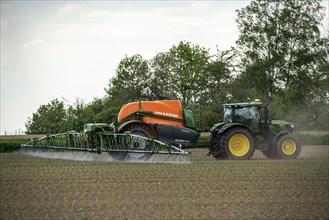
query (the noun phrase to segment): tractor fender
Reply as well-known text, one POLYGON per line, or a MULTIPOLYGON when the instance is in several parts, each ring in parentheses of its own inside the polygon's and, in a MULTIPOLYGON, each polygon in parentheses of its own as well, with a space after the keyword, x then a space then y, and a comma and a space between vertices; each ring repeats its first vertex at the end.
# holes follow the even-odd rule
POLYGON ((219 136, 223 134, 227 131, 231 129, 231 128, 240 127, 247 129, 253 137, 255 141, 256 146, 254 147, 258 148, 258 141, 253 132, 249 127, 243 124, 239 123, 228 123, 230 124, 225 124, 221 127, 219 126, 211 131, 211 144, 215 142, 215 141, 219 136))
POLYGON ((283 131, 279 132, 279 133, 275 135, 270 143, 271 143, 270 147, 275 146, 276 143, 278 139, 282 137, 284 135, 286 135, 290 133, 287 131, 283 131))
POLYGON ((120 125, 116 130, 117 133, 121 133, 124 132, 127 127, 135 125, 140 125, 145 126, 149 129, 150 129, 151 132, 156 135, 156 131, 152 124, 149 124, 139 120, 131 120, 133 121, 128 121, 120 125))
MULTIPOLYGON (((229 123, 231 124, 227 124, 223 126, 217 130, 216 134, 219 135, 225 132, 229 129, 233 128, 234 127, 241 127, 245 128, 251 132, 252 133, 253 133, 251 129, 247 126, 243 124, 239 123, 229 123)), ((216 129, 213 130, 216 131, 216 129)))

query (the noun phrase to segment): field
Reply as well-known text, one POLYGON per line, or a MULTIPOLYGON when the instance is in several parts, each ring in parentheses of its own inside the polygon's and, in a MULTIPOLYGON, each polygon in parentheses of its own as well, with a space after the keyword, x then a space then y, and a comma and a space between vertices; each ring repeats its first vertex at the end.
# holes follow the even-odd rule
POLYGON ((283 161, 265 159, 258 151, 250 161, 218 161, 205 155, 208 151, 204 148, 192 149, 191 164, 161 164, 86 162, 31 157, 17 153, 0 153, 0 219, 329 219, 329 145, 325 146, 304 146, 299 159, 283 161))

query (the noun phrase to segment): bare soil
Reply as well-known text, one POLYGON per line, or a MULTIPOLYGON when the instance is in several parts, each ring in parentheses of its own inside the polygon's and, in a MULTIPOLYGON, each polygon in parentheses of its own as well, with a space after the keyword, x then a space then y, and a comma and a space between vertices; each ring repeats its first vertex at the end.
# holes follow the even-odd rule
POLYGON ((0 154, 0 219, 329 219, 329 161, 328 154, 329 146, 304 146, 299 159, 293 160, 269 160, 264 158, 260 152, 256 152, 253 158, 248 161, 222 161, 206 156, 207 149, 192 149, 191 164, 160 164, 97 162, 86 162, 32 157, 16 153, 6 153, 0 154))

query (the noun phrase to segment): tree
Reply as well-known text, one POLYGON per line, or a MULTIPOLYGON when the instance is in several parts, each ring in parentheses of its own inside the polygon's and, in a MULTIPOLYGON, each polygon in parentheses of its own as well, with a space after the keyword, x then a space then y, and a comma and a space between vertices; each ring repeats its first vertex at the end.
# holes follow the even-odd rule
POLYGON ((270 100, 274 93, 281 95, 289 93, 299 101, 313 90, 314 81, 316 81, 319 64, 326 56, 327 52, 326 43, 328 39, 323 39, 320 35, 319 26, 323 18, 323 8, 320 4, 321 0, 254 0, 248 6, 237 11, 238 15, 237 21, 240 34, 237 44, 243 57, 242 62, 245 67, 243 72, 245 76, 246 84, 255 88, 262 93, 262 96, 268 96, 270 100))
POLYGON ((36 113, 33 113, 32 119, 28 117, 28 121, 25 124, 27 130, 26 134, 51 134, 63 132, 67 130, 67 123, 66 125, 67 116, 64 104, 64 102, 57 99, 54 99, 49 103, 45 105, 41 105, 38 109, 36 113))
POLYGON ((205 84, 204 88, 202 92, 203 93, 202 100, 203 103, 213 103, 219 106, 221 105, 217 103, 222 103, 228 100, 229 93, 230 88, 228 87, 229 83, 232 79, 231 67, 233 66, 233 61, 236 53, 232 50, 227 51, 218 51, 216 55, 215 54, 215 59, 210 60, 207 66, 205 66, 204 75, 202 79, 202 84, 205 84))
POLYGON ((108 123, 109 124, 113 122, 117 119, 117 115, 121 107, 121 103, 113 97, 107 96, 106 96, 102 98, 104 99, 95 99, 87 108, 91 108, 94 114, 94 122, 104 123, 108 123))
POLYGON ((117 100, 121 104, 133 101, 137 101, 147 96, 147 84, 149 76, 149 70, 147 61, 143 59, 141 55, 134 55, 131 57, 126 57, 120 62, 116 71, 116 75, 110 80, 109 87, 107 90, 109 97, 113 100, 117 100))
POLYGON ((205 68, 208 64, 210 56, 208 50, 198 45, 193 45, 187 42, 180 42, 177 46, 173 46, 170 50, 169 53, 172 59, 172 68, 171 68, 173 76, 172 79, 173 79, 172 86, 178 97, 187 105, 191 103, 200 101, 201 94, 205 87, 202 80, 205 76, 204 72, 205 68))
POLYGON ((158 99, 159 97, 163 97, 174 98, 178 96, 175 85, 175 77, 173 73, 173 59, 168 52, 160 52, 149 62, 150 68, 150 83, 148 84, 150 92, 150 98, 158 99))
POLYGON ((84 124, 92 122, 94 122, 94 112, 89 108, 87 107, 91 105, 92 104, 87 105, 84 101, 83 99, 77 98, 76 97, 76 101, 73 104, 68 107, 66 111, 67 113, 67 117, 66 126, 68 130, 70 130, 83 131, 84 127, 84 124))
MULTIPOLYGON (((203 76, 200 80, 200 84, 204 86, 201 87, 201 97, 199 103, 199 108, 201 119, 201 128, 210 127, 213 125, 214 121, 220 121, 222 116, 223 112, 222 104, 228 101, 232 89, 228 86, 232 80, 231 75, 231 69, 235 55, 233 50, 228 51, 218 51, 216 55, 209 59, 208 64, 204 67, 204 71, 203 76)), ((197 117, 198 112, 194 115, 197 117)))

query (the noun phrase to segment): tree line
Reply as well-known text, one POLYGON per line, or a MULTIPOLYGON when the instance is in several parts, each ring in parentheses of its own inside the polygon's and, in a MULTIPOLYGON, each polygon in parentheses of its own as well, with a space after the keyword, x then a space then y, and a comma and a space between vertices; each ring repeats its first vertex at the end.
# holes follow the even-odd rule
POLYGON ((269 104, 273 119, 284 119, 295 123, 296 127, 301 130, 320 129, 328 130, 329 106, 329 42, 328 38, 329 30, 324 34, 320 32, 320 26, 323 20, 325 8, 321 6, 321 0, 288 0, 284 1, 276 0, 254 0, 247 6, 238 10, 236 20, 239 31, 239 36, 236 42, 236 47, 226 51, 217 50, 216 54, 211 54, 207 48, 190 42, 182 41, 171 47, 168 51, 157 53, 151 60, 146 60, 139 54, 124 57, 118 65, 115 76, 110 79, 105 96, 101 98, 95 98, 91 103, 86 103, 81 99, 77 99, 74 104, 66 107, 64 101, 56 99, 47 104, 41 106, 26 123, 27 133, 56 133, 71 130, 82 130, 85 123, 92 122, 104 122, 109 123, 114 122, 122 104, 134 101, 147 100, 156 100, 162 97, 181 99, 184 107, 193 110, 199 128, 208 128, 222 119, 222 104, 230 102, 242 102, 248 98, 258 98, 269 104))

